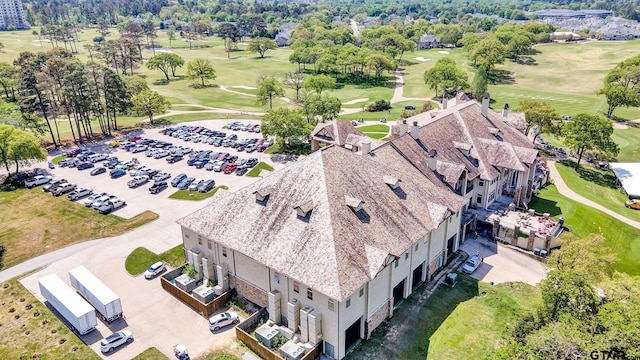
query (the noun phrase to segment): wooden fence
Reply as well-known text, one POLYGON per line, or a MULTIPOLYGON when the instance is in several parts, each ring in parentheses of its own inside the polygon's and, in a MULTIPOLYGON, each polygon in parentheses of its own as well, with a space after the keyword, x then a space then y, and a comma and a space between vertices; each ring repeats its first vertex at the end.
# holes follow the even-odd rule
POLYGON ((224 293, 217 297, 209 303, 205 304, 196 299, 188 293, 185 292, 173 284, 163 276, 160 279, 162 288, 169 292, 201 314, 203 316, 207 318, 214 314, 221 309, 225 307, 232 295, 232 291, 231 290, 224 293))

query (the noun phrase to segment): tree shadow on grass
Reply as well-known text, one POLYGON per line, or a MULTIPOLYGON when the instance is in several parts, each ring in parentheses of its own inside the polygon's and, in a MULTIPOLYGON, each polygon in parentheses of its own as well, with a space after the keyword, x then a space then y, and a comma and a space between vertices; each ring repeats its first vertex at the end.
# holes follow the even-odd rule
POLYGON ((488 75, 488 79, 490 84, 495 85, 508 85, 515 84, 515 79, 512 72, 507 70, 497 69, 493 69, 488 75))
MULTIPOLYGON (((618 189, 619 187, 615 174, 611 171, 607 171, 603 172, 581 165, 577 171, 578 175, 584 180, 595 184, 604 187, 614 189, 618 189)), ((558 163, 569 167, 574 168, 576 163, 572 161, 568 160, 562 160, 558 163)))
POLYGON ((169 80, 163 79, 159 79, 153 82, 153 84, 157 86, 166 85, 167 85, 171 82, 169 80))
POLYGON ((524 65, 537 66, 538 64, 534 58, 530 56, 524 56, 522 55, 518 57, 518 59, 517 64, 524 65))
POLYGON ((529 209, 534 209, 538 213, 549 213, 551 217, 562 215, 562 209, 557 205, 557 201, 547 199, 539 197, 535 197, 528 205, 529 209))

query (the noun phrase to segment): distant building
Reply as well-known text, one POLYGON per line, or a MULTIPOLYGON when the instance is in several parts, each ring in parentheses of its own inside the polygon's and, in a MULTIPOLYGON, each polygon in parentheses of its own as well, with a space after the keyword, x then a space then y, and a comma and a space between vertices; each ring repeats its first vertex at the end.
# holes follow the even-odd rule
POLYGON ((425 33, 425 34, 421 36, 417 45, 417 49, 429 49, 436 48, 440 47, 440 42, 438 38, 436 36, 428 34, 425 33))
POLYGON ((574 41, 583 40, 585 37, 579 34, 573 32, 565 31, 558 31, 550 34, 550 40, 556 42, 561 42, 574 41))
POLYGON ((577 18, 596 17, 605 18, 609 16, 613 15, 613 12, 608 10, 595 9, 583 10, 576 11, 567 9, 547 9, 545 10, 541 10, 534 12, 538 17, 542 19, 549 18, 577 18))
POLYGON ((278 46, 286 46, 290 45, 291 33, 294 28, 298 25, 298 23, 292 22, 290 23, 285 23, 278 28, 278 32, 275 37, 275 41, 278 46))
POLYGON ((21 0, 0 0, 0 30, 4 30, 12 28, 21 29, 25 29, 29 28, 29 24, 25 21, 23 5, 21 0))

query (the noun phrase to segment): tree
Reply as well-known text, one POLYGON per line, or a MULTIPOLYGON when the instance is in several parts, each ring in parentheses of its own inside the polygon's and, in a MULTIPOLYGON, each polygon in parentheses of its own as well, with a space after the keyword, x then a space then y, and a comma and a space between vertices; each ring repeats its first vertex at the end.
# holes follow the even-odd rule
POLYGON ((228 38, 224 40, 225 51, 227 52, 227 57, 230 58, 230 52, 236 47, 236 43, 230 38, 228 38))
POLYGON ((472 82, 471 87, 473 94, 476 99, 480 99, 487 91, 488 87, 488 79, 486 71, 483 69, 479 69, 476 73, 472 82))
POLYGON ((0 160, 5 166, 8 173, 10 164, 16 164, 16 173, 21 165, 27 165, 33 160, 42 160, 46 159, 47 153, 40 145, 39 141, 34 135, 5 124, 0 124, 0 160))
POLYGON ((6 98, 10 98, 15 101, 15 87, 17 86, 18 78, 18 73, 16 68, 12 65, 4 62, 0 62, 0 86, 2 86, 6 98))
POLYGON ((201 58, 197 58, 187 63, 187 77, 191 80, 200 79, 203 87, 205 86, 205 80, 214 80, 217 76, 216 72, 214 69, 211 61, 207 59, 201 58))
POLYGON ((285 76, 284 82, 283 82, 285 86, 290 88, 296 91, 296 101, 299 101, 299 91, 303 88, 305 81, 306 76, 300 72, 288 72, 285 76))
POLYGON ((169 74, 170 69, 175 77, 175 68, 184 65, 184 61, 179 55, 171 53, 161 53, 150 58, 146 64, 146 67, 151 70, 159 70, 163 72, 167 81, 170 81, 169 74))
POLYGON ((562 121, 561 117, 549 103, 532 100, 522 100, 519 105, 520 106, 514 110, 524 112, 526 121, 525 134, 528 135, 530 130, 534 127, 538 129, 532 141, 534 144, 536 139, 540 134, 547 133, 559 134, 560 126, 557 125, 562 121))
POLYGON ((530 53, 532 49, 534 42, 533 38, 525 35, 526 34, 515 34, 509 41, 506 45, 508 52, 515 62, 518 62, 521 55, 526 55, 530 53))
POLYGON ((607 75, 604 80, 604 87, 598 91, 597 95, 605 95, 607 99, 608 109, 606 115, 610 119, 615 109, 620 106, 632 107, 640 106, 640 71, 640 55, 627 59, 616 65, 607 75))
POLYGON ((437 98, 439 89, 442 89, 445 93, 454 94, 463 89, 468 88, 468 74, 458 67, 454 59, 446 57, 438 60, 433 67, 425 71, 423 77, 426 84, 435 91, 437 98))
POLYGON ((342 102, 336 97, 331 97, 326 94, 324 95, 316 94, 307 98, 303 105, 302 111, 309 123, 316 124, 316 119, 318 118, 323 122, 337 118, 341 110, 342 102))
POLYGON ((619 151, 618 145, 612 140, 613 128, 611 122, 596 115, 591 115, 582 113, 573 117, 572 121, 565 123, 563 130, 564 139, 563 142, 569 148, 577 151, 578 157, 578 161, 575 168, 577 170, 585 150, 595 150, 608 157, 612 157, 617 155, 619 151))
POLYGON ((307 77, 304 81, 304 88, 308 90, 313 90, 319 95, 321 95, 323 90, 331 90, 335 89, 336 83, 335 79, 329 76, 325 75, 316 75, 307 77))
POLYGON ((268 50, 277 49, 277 45, 274 40, 266 38, 261 37, 253 39, 249 42, 248 49, 250 51, 259 53, 261 58, 264 58, 264 55, 268 50))
POLYGON ((270 110, 263 116, 261 123, 261 129, 262 133, 268 136, 274 136, 279 147, 286 151, 287 145, 306 139, 307 139, 313 129, 313 125, 306 121, 306 119, 297 111, 285 108, 270 110))
POLYGON ((132 105, 132 111, 137 114, 143 114, 149 117, 150 123, 153 123, 153 115, 163 113, 171 106, 168 100, 157 92, 148 90, 145 90, 139 94, 135 96, 131 99, 132 105))
POLYGON ((170 43, 170 48, 172 48, 172 41, 176 40, 176 33, 174 28, 172 27, 166 31, 166 34, 170 43))
POLYGON ((396 64, 394 60, 387 57, 387 56, 380 54, 372 54, 366 57, 366 64, 370 69, 374 70, 376 81, 380 82, 383 71, 386 70, 390 71, 396 69, 396 64))
POLYGON ((491 36, 490 38, 484 39, 477 43, 469 54, 470 59, 477 65, 485 69, 488 74, 491 71, 495 65, 503 63, 507 53, 505 46, 497 39, 491 36))
POLYGON ((263 77, 258 81, 257 100, 257 104, 264 105, 269 103, 270 109, 272 109, 272 99, 275 95, 280 97, 284 96, 284 89, 280 83, 276 79, 272 77, 263 77))

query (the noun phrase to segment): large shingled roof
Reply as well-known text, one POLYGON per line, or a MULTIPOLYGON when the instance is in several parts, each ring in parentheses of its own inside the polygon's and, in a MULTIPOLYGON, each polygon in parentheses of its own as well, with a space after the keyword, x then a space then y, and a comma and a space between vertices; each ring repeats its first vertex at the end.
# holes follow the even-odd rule
POLYGON ((179 220, 179 224, 270 267, 341 302, 378 274, 389 258, 398 257, 452 214, 465 204, 464 199, 431 183, 414 167, 399 168, 374 161, 375 155, 360 155, 336 146, 329 146, 236 192, 220 194, 209 205, 179 220), (266 201, 256 201, 261 189, 269 189, 266 201), (302 206, 311 213, 301 218, 297 211, 302 206), (395 190, 388 182, 391 178, 398 179, 395 190), (352 200, 349 207, 347 199, 359 200, 358 204, 352 200))

